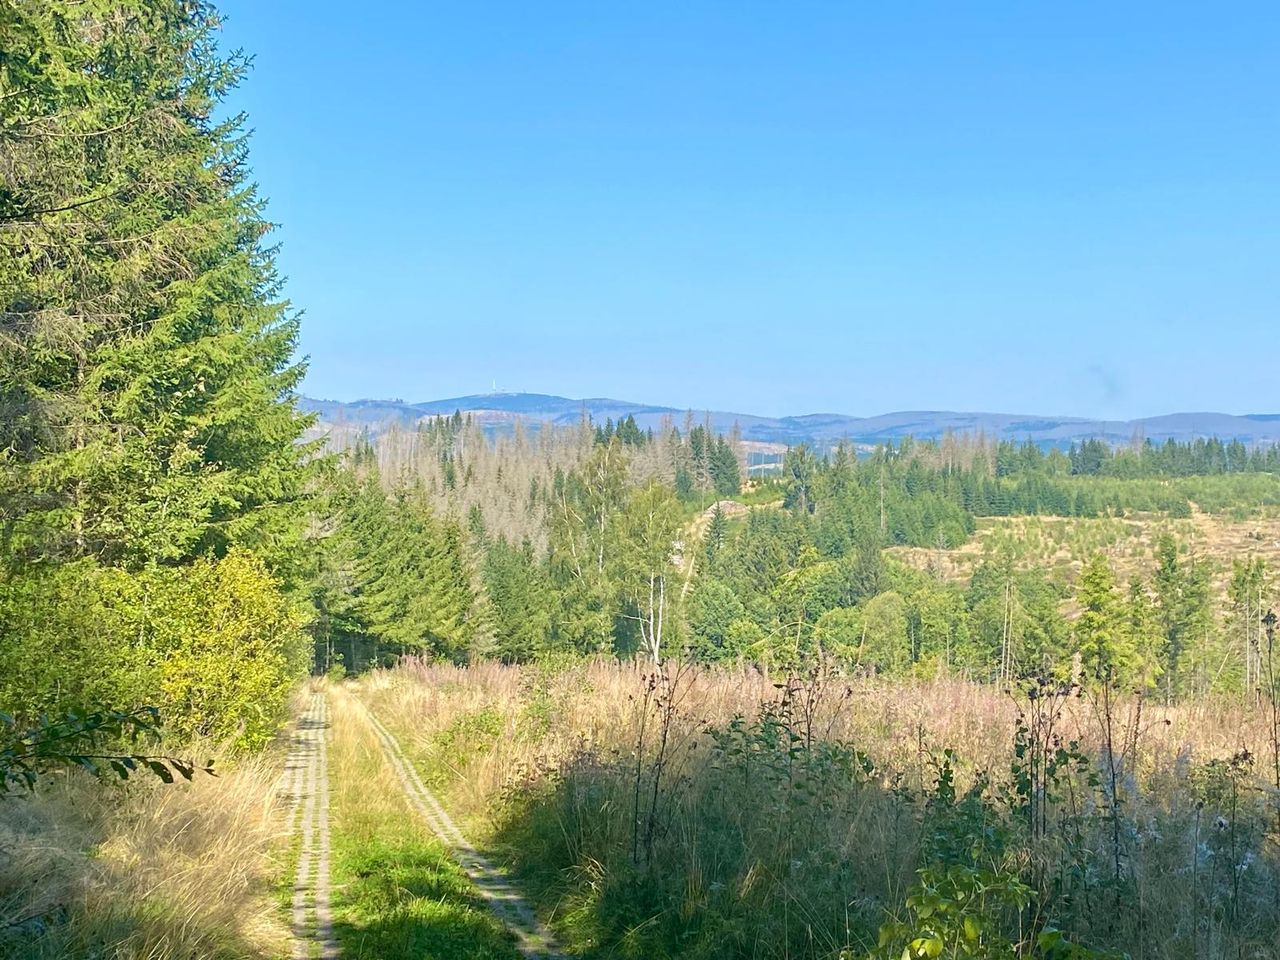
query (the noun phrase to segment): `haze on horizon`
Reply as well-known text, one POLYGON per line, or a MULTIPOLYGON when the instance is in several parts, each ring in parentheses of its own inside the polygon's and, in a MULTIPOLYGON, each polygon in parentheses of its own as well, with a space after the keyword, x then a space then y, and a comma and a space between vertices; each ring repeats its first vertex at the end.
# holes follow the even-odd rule
POLYGON ((254 171, 269 193, 290 298, 305 311, 302 348, 312 358, 304 392, 332 399, 403 397, 411 402, 502 389, 779 415, 827 411, 864 415, 907 409, 981 410, 1126 419, 1179 411, 1262 413, 1280 410, 1280 372, 1269 353, 1280 303, 1280 124, 1280 8, 1255 2, 1224 12, 1182 4, 1074 5, 1068 10, 989 4, 966 8, 658 4, 629 10, 576 4, 461 6, 388 2, 379 17, 350 18, 333 0, 225 1, 225 43, 255 52, 255 71, 232 105, 250 112, 254 171))

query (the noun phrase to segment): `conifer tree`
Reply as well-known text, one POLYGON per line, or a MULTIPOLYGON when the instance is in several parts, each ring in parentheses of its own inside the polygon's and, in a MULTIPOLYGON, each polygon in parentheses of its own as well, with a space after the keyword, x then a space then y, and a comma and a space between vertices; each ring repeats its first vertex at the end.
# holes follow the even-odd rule
POLYGON ((1156 610, 1145 583, 1136 575, 1130 582, 1127 606, 1128 610, 1128 630, 1138 663, 1138 670, 1135 679, 1135 687, 1138 692, 1145 692, 1156 684, 1160 670, 1158 655, 1160 631, 1156 610))
POLYGON ((721 506, 717 503, 713 509, 704 539, 703 547, 706 567, 709 572, 715 569, 717 560, 728 539, 728 520, 721 506))
POLYGON ((802 513, 812 513, 815 508, 815 474, 817 470, 817 459, 806 444, 787 449, 784 459, 783 475, 786 486, 785 505, 802 513))
POLYGON ((723 437, 717 437, 711 451, 709 469, 713 486, 717 494, 724 496, 733 496, 741 491, 741 474, 737 456, 723 437))
POLYGON ((528 542, 517 548, 503 539, 499 539, 488 546, 484 563, 484 586, 493 611, 496 656, 509 662, 530 660, 546 649, 551 638, 554 595, 552 587, 528 542))
POLYGON ((218 105, 244 72, 244 58, 219 55, 213 41, 217 15, 200 0, 9 0, 0 14, 0 311, 0 522, 8 552, 23 560, 56 561, 87 557, 127 565, 180 561, 239 542, 266 544, 271 523, 301 492, 299 436, 305 424, 290 402, 302 368, 293 362, 298 320, 281 301, 263 210, 249 177, 243 117, 220 118, 218 105))
POLYGON ((1116 587, 1114 573, 1105 556, 1098 552, 1087 562, 1081 573, 1077 593, 1077 600, 1082 609, 1075 626, 1077 649, 1084 681, 1112 686, 1129 686, 1140 676, 1140 662, 1116 587))
POLYGON ((327 546, 328 553, 346 560, 337 566, 345 575, 338 579, 337 597, 325 596, 325 607, 342 612, 348 629, 372 638, 382 652, 412 652, 463 662, 483 652, 489 638, 488 610, 461 526, 451 519, 434 517, 419 487, 399 488, 389 496, 379 487, 376 472, 346 499, 338 518, 338 531, 327 546))
POLYGON ((1265 610, 1267 571, 1263 558, 1252 557, 1244 560, 1234 559, 1228 593, 1231 606, 1231 620, 1236 639, 1240 669, 1240 682, 1246 692, 1256 691, 1263 686, 1263 660, 1262 653, 1264 646, 1262 620, 1265 610))
POLYGON ((223 736, 239 727, 245 745, 264 742, 281 714, 288 688, 306 666, 308 644, 281 584, 297 589, 310 562, 300 546, 308 448, 298 442, 306 423, 292 402, 302 367, 293 361, 298 319, 282 301, 262 205, 251 182, 242 116, 224 116, 221 101, 242 75, 245 59, 216 49, 217 16, 204 0, 6 0, 0 4, 0 660, 7 665, 60 661, 59 672, 11 670, 1 710, 14 714, 92 705, 161 706, 170 730, 223 736))

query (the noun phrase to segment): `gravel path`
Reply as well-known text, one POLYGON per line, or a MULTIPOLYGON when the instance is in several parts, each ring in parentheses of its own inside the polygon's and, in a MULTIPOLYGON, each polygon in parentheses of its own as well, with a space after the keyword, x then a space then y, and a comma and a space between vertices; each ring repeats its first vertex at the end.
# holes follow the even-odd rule
POLYGON ((301 844, 293 893, 292 916, 295 960, 308 960, 317 956, 322 960, 337 960, 339 953, 333 936, 330 912, 329 854, 329 789, 327 763, 328 704, 323 693, 314 693, 306 711, 300 719, 284 774, 292 796, 290 826, 300 831, 301 844))
POLYGON ((411 804, 462 867, 490 908, 516 937, 517 947, 523 956, 540 960, 560 960, 561 954, 553 938, 539 922, 533 910, 500 869, 479 854, 467 840, 425 784, 395 738, 366 706, 365 712, 391 766, 400 781, 411 804))

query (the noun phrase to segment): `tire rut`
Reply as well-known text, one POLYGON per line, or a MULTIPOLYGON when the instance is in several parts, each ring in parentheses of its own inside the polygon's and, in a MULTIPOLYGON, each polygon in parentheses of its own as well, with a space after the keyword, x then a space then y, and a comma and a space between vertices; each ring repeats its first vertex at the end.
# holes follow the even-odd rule
POLYGON ((300 849, 293 891, 291 916, 294 942, 294 960, 337 960, 339 953, 332 929, 329 874, 330 864, 328 759, 327 754, 328 705, 324 693, 313 693, 307 709, 299 721, 284 775, 291 793, 290 828, 300 833, 300 849))
POLYGON ((515 936, 517 948, 523 956, 537 960, 562 960, 563 954, 554 939, 537 918, 532 908, 499 868, 480 854, 468 841, 423 781, 395 738, 366 705, 360 703, 363 711, 383 748, 384 754, 400 782, 411 805, 461 866, 491 910, 515 936))

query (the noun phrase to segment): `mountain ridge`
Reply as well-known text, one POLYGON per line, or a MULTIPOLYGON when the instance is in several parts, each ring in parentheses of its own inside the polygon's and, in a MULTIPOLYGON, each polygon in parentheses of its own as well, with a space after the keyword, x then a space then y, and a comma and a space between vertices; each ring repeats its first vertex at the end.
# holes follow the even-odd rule
POLYGON ((460 412, 472 414, 487 429, 496 432, 511 428, 518 419, 530 424, 572 425, 585 415, 597 423, 633 416, 641 429, 658 428, 666 419, 681 425, 687 417, 725 433, 737 425, 743 439, 759 443, 792 445, 803 442, 826 448, 842 440, 870 444, 905 438, 936 439, 946 434, 983 434, 993 439, 1036 442, 1044 446, 1061 446, 1095 437, 1116 445, 1140 436, 1156 442, 1213 437, 1226 441, 1237 440, 1249 444, 1280 443, 1280 414, 1256 413, 1237 415, 1210 411, 1182 412, 1125 420, 978 411, 905 410, 867 416, 822 412, 776 417, 729 411, 702 411, 602 397, 577 399, 540 393, 488 393, 409 403, 399 400, 338 401, 299 397, 300 408, 316 413, 322 425, 378 431, 394 424, 411 425, 423 419, 460 412))

